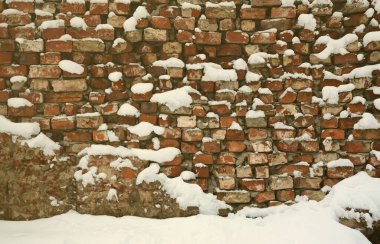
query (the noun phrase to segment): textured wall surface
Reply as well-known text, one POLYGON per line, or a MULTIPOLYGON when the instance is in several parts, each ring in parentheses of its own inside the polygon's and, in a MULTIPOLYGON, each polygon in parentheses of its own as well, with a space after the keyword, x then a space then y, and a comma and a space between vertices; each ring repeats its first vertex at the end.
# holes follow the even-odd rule
POLYGON ((181 212, 170 199, 153 184, 135 187, 136 176, 151 163, 143 157, 119 156, 111 148, 108 155, 90 155, 87 163, 108 176, 95 179, 96 183, 85 185, 74 176, 77 171, 87 174, 88 169, 77 166, 83 155, 77 155, 82 150, 95 144, 147 149, 178 148, 181 152, 172 160, 162 162, 160 171, 170 177, 177 177, 184 170, 194 171, 198 176, 188 182, 198 184, 204 191, 216 194, 218 198, 238 208, 248 204, 256 204, 263 207, 293 200, 296 195, 306 195, 314 199, 321 199, 325 193, 320 190, 360 171, 366 171, 373 176, 380 177, 380 16, 380 5, 375 1, 316 0, 308 1, 257 0, 207 3, 203 0, 153 0, 140 2, 118 1, 46 1, 0 0, 0 114, 15 122, 38 122, 43 133, 61 146, 54 157, 48 157, 17 142, 6 134, 0 134, 0 174, 1 198, 0 207, 4 218, 19 219, 49 216, 73 208, 86 213, 119 215, 128 214, 155 217, 165 217, 192 214, 181 212), (109 164, 119 158, 129 159, 133 167, 112 168, 109 164), (118 202, 105 200, 111 186, 119 192, 118 202), (160 201, 165 203, 168 209, 153 207, 160 201), (145 204, 147 211, 136 208, 145 204))

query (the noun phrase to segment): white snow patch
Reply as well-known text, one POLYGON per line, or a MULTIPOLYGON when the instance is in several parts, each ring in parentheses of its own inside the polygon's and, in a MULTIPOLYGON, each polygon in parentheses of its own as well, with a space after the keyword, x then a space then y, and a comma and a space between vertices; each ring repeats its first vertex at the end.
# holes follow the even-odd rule
POLYGON ((186 209, 192 206, 199 207, 200 214, 208 214, 213 215, 218 214, 218 210, 222 208, 231 208, 227 204, 221 201, 217 200, 215 196, 209 193, 208 194, 204 193, 200 187, 196 184, 190 184, 185 182, 181 176, 174 178, 169 178, 162 173, 159 174, 160 165, 152 163, 149 167, 145 169, 137 176, 136 182, 137 186, 143 182, 151 183, 149 182, 159 181, 162 185, 162 189, 166 191, 172 198, 176 199, 176 201, 179 205, 181 209, 186 209))
POLYGON ((55 154, 54 150, 58 150, 62 147, 60 145, 52 140, 43 133, 41 132, 39 135, 33 138, 26 140, 22 141, 22 143, 26 143, 30 148, 38 148, 42 151, 44 155, 49 156, 54 156, 55 154))
POLYGON ((173 111, 181 107, 190 107, 190 106, 192 102, 192 97, 188 94, 190 93, 194 93, 199 94, 199 92, 191 87, 189 86, 185 86, 183 87, 161 93, 158 93, 154 94, 150 100, 152 102, 156 102, 161 104, 165 104, 172 111, 173 111))
POLYGON ((370 113, 366 113, 363 113, 362 118, 354 125, 354 129, 360 130, 371 129, 380 129, 380 124, 374 116, 370 113))
POLYGON ((149 135, 153 132, 158 135, 162 135, 163 134, 165 129, 164 127, 156 126, 148 122, 143 121, 136 125, 128 127, 128 130, 132 133, 137 135, 140 137, 148 136, 149 135))
POLYGON ((84 72, 84 68, 79 64, 73 61, 69 60, 63 60, 58 63, 59 67, 64 71, 74 74, 82 74, 84 72))
POLYGON ((27 122, 21 123, 16 123, 9 120, 5 117, 1 115, 0 116, 0 132, 23 137, 26 138, 31 138, 32 136, 40 133, 40 127, 38 123, 25 123, 27 122))
POLYGON ((18 98, 9 98, 7 101, 7 105, 10 107, 16 108, 25 107, 30 107, 34 105, 31 102, 24 98, 20 98, 16 97, 18 98))
POLYGON ((128 103, 124 103, 119 109, 117 113, 117 115, 122 116, 139 117, 140 115, 140 114, 139 110, 135 107, 128 103))

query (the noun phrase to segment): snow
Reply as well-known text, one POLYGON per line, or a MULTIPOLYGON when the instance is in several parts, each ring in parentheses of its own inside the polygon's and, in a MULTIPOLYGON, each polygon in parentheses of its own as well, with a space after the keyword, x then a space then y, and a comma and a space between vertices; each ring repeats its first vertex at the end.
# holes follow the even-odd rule
POLYGON ((134 84, 131 88, 132 93, 137 94, 145 94, 153 90, 153 84, 151 83, 136 83, 138 84, 134 84))
POLYGON ((9 15, 21 15, 26 14, 22 11, 20 11, 16 9, 4 9, 1 13, 1 14, 6 16, 9 15))
POLYGON ((238 70, 247 70, 248 68, 247 64, 245 60, 241 58, 238 59, 233 61, 232 60, 233 68, 233 69, 238 70))
POLYGON ((123 27, 125 32, 131 31, 135 31, 136 30, 137 20, 133 17, 128 18, 123 24, 123 27))
POLYGON ((110 163, 110 167, 117 169, 119 171, 123 168, 130 168, 134 170, 138 169, 137 168, 133 166, 132 162, 128 159, 125 159, 119 158, 115 160, 110 163))
POLYGON ((202 81, 211 81, 215 82, 218 81, 236 81, 238 77, 236 71, 233 69, 223 69, 220 65, 212 63, 202 63, 202 64, 204 68, 204 74, 202 78, 202 81))
POLYGON ((230 2, 226 1, 222 2, 215 4, 217 3, 212 3, 207 1, 206 4, 206 8, 220 8, 227 7, 236 8, 235 4, 234 2, 230 2))
POLYGON ((95 31, 106 29, 110 30, 114 30, 114 27, 112 25, 108 24, 98 24, 95 29, 95 31))
POLYGON ((181 172, 180 176, 184 181, 195 180, 197 176, 196 174, 190 171, 185 171, 181 172))
POLYGON ((54 156, 55 154, 54 150, 58 150, 62 147, 60 145, 52 140, 43 133, 41 132, 39 135, 31 139, 26 140, 22 141, 22 143, 26 143, 30 148, 38 148, 42 151, 45 156, 54 156))
MULTIPOLYGON (((61 244, 75 243, 110 244, 140 244, 155 243, 175 244, 211 243, 226 244, 233 243, 237 240, 241 243, 252 243, 252 236, 259 243, 268 244, 279 243, 336 244, 339 239, 339 243, 352 244, 371 244, 359 231, 341 225, 338 221, 339 216, 353 218, 364 217, 369 227, 373 221, 380 220, 380 179, 370 177, 366 172, 360 172, 354 176, 343 180, 332 187, 325 199, 320 202, 310 201, 303 197, 297 196, 295 204, 289 206, 283 205, 266 208, 245 207, 236 214, 231 214, 227 217, 223 217, 208 215, 198 215, 184 218, 150 219, 131 216, 120 217, 83 215, 73 211, 54 217, 29 221, 0 221, 0 243, 15 244, 31 243, 48 244, 52 243, 61 244), (370 213, 353 212, 366 209, 370 213)), ((216 200, 214 196, 203 193, 197 185, 184 183, 182 177, 171 179, 162 174, 158 174, 160 166, 152 164, 146 170, 144 174, 140 173, 138 178, 140 182, 144 180, 159 180, 169 195, 176 198, 181 207, 199 205, 201 210, 207 213, 213 212, 224 203, 216 200), (214 206, 207 209, 210 205, 214 206)), ((118 192, 111 187, 107 195, 113 201, 118 192)))
POLYGON ((166 60, 158 60, 152 63, 154 64, 151 65, 162 67, 166 69, 169 68, 184 68, 185 66, 184 62, 181 60, 177 58, 172 57, 166 60))
POLYGON ((370 113, 366 113, 363 113, 362 118, 354 125, 354 129, 360 130, 371 129, 380 129, 380 124, 374 116, 370 113))
POLYGON ((356 96, 351 100, 350 104, 356 104, 360 103, 364 105, 365 105, 366 101, 366 99, 360 96, 356 96))
POLYGON ((281 7, 292 7, 296 6, 294 4, 295 0, 281 0, 281 7))
POLYGON ((123 24, 123 27, 125 32, 129 31, 133 31, 136 30, 137 21, 140 19, 147 18, 151 17, 145 6, 138 6, 134 13, 132 17, 128 18, 123 24))
POLYGON ((370 153, 370 154, 375 156, 376 158, 376 160, 380 161, 380 151, 372 150, 370 153))
POLYGON ((149 18, 150 16, 150 15, 145 6, 138 6, 133 15, 133 17, 137 20, 145 18, 149 18))
POLYGON ((182 3, 181 4, 181 8, 184 9, 190 9, 201 10, 201 6, 199 5, 194 4, 186 2, 182 3))
POLYGON ((330 161, 330 162, 326 164, 327 168, 345 167, 354 167, 353 163, 348 159, 338 159, 336 160, 330 161))
POLYGON ((172 198, 176 199, 176 201, 179 205, 181 209, 186 209, 189 207, 194 206, 199 207, 200 214, 207 214, 214 215, 218 214, 218 210, 224 208, 230 208, 227 204, 222 201, 217 200, 215 196, 209 193, 208 194, 204 193, 199 185, 186 183, 181 176, 174 178, 169 178, 164 174, 159 172, 160 167, 158 164, 152 163, 149 167, 140 172, 136 180, 137 186, 143 182, 151 183, 149 182, 159 181, 162 185, 162 189, 166 191, 170 196, 172 198))
POLYGON ((315 31, 317 24, 316 20, 313 15, 314 14, 300 14, 298 18, 297 25, 304 27, 306 29, 313 31, 315 31))
POLYGON ((60 19, 58 20, 49 20, 42 22, 42 24, 37 28, 44 30, 42 29, 57 28, 63 27, 65 26, 64 22, 65 21, 60 19))
POLYGON ((372 221, 376 221, 380 220, 380 179, 370 177, 366 172, 360 172, 355 175, 338 183, 332 187, 332 189, 326 197, 326 198, 321 201, 321 206, 329 206, 332 211, 334 212, 336 217, 357 218, 358 211, 355 213, 352 211, 346 209, 348 208, 355 210, 368 210, 372 217, 361 214, 367 222, 368 227, 371 227, 372 221))
POLYGON ((327 86, 323 87, 322 92, 322 99, 328 103, 331 104, 338 104, 339 98, 339 93, 342 92, 348 92, 354 90, 354 88, 355 88, 353 84, 344 84, 346 85, 341 85, 338 87, 331 86, 327 86))
POLYGON ((117 71, 113 72, 108 75, 108 79, 113 82, 116 82, 121 80, 122 78, 122 73, 120 72, 117 71))
POLYGON ((16 108, 25 107, 30 107, 34 105, 31 102, 24 98, 9 98, 7 101, 7 105, 10 107, 16 108))
POLYGON ((290 126, 287 125, 281 122, 277 122, 273 124, 274 129, 285 130, 294 130, 294 127, 290 126))
POLYGON ((116 201, 119 202, 117 194, 117 190, 113 188, 110 188, 109 193, 108 191, 106 199, 109 201, 111 201, 115 198, 116 201))
POLYGON ((265 115, 264 111, 258 110, 259 111, 250 110, 246 113, 245 117, 248 118, 252 119, 254 118, 258 118, 265 117, 265 115))
POLYGON ((310 5, 310 7, 325 5, 332 7, 333 6, 333 2, 332 4, 331 0, 314 0, 310 5))
POLYGON ((255 82, 260 80, 262 77, 262 75, 258 74, 248 71, 246 74, 245 79, 247 83, 255 82))
POLYGON ((373 42, 380 41, 380 31, 372 31, 374 32, 369 32, 364 35, 363 40, 363 45, 366 46, 371 42, 373 42))
POLYGON ((84 20, 80 17, 72 17, 74 18, 70 19, 70 25, 75 28, 86 30, 88 27, 84 20))
POLYGON ((127 43, 126 40, 125 40, 122 38, 119 37, 115 39, 112 45, 113 48, 117 46, 118 44, 123 43, 127 43))
POLYGON ((21 123, 16 123, 9 120, 5 117, 1 115, 0 116, 0 132, 23 137, 26 138, 30 138, 34 135, 36 135, 40 133, 40 127, 38 123, 25 123, 27 122, 21 123))
POLYGON ((161 163, 170 161, 174 160, 174 158, 182 152, 178 149, 173 147, 168 147, 157 150, 143 149, 131 148, 131 149, 123 147, 124 146, 115 147, 108 145, 95 145, 95 144, 82 150, 78 155, 82 156, 83 162, 80 162, 81 168, 87 168, 86 156, 94 156, 111 155, 121 157, 123 158, 128 157, 137 157, 142 160, 152 161, 154 162, 161 163))
POLYGON ((16 83, 18 82, 23 83, 27 81, 27 77, 23 76, 14 76, 10 78, 10 82, 12 83, 16 83))
POLYGON ((67 3, 74 4, 85 4, 85 0, 66 0, 67 3))
POLYGON ((241 130, 239 131, 243 130, 239 123, 238 123, 234 121, 233 121, 231 125, 228 129, 231 130, 241 130))
POLYGON ((190 107, 190 106, 192 102, 192 97, 188 94, 191 93, 195 93, 199 94, 199 92, 191 87, 189 86, 185 86, 183 87, 161 93, 157 93, 152 96, 150 100, 152 102, 156 102, 161 104, 165 104, 172 111, 173 111, 181 107, 190 107))
POLYGON ((49 16, 53 16, 53 14, 49 12, 38 9, 35 9, 35 14, 38 16, 42 16, 44 17, 49 16))
POLYGON ((358 41, 358 36, 355 34, 346 34, 346 35, 339 39, 332 39, 331 37, 327 36, 322 36, 317 39, 314 45, 323 44, 327 45, 325 49, 319 53, 315 54, 317 58, 321 59, 325 59, 329 57, 332 54, 339 54, 343 55, 349 53, 346 49, 347 45, 356 41, 358 41))
POLYGON ((73 61, 69 60, 63 60, 58 63, 59 67, 64 71, 74 74, 82 74, 84 72, 84 68, 79 64, 73 61))
POLYGON ((128 103, 124 103, 124 104, 120 106, 119 110, 117 111, 117 115, 122 116, 139 117, 140 115, 140 114, 139 110, 130 104, 128 103))
POLYGON ((380 98, 379 98, 377 100, 376 98, 373 102, 374 106, 377 110, 380 110, 380 98))
POLYGON ((148 122, 143 121, 136 125, 128 127, 128 130, 132 133, 137 135, 140 137, 148 136, 149 135, 153 132, 158 135, 162 135, 164 132, 164 127, 156 126, 148 122))
POLYGON ((278 58, 278 54, 269 54, 265 52, 257 52, 259 53, 255 53, 251 54, 249 58, 248 59, 248 63, 251 64, 262 64, 266 62, 266 59, 271 58, 278 58))

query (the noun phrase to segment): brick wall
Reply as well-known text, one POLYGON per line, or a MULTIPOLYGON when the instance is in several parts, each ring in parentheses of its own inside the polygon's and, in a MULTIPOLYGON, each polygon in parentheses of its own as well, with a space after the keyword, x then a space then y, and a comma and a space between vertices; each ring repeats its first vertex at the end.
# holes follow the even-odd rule
MULTIPOLYGON (((380 128, 353 129, 364 113, 379 122, 380 112, 374 101, 380 98, 379 85, 380 35, 378 23, 380 15, 372 6, 360 1, 347 3, 343 0, 319 1, 309 5, 306 1, 296 1, 292 7, 278 0, 241 0, 212 4, 202 0, 173 1, 165 0, 152 0, 141 3, 125 1, 24 2, 13 0, 8 2, 0 1, 0 60, 0 114, 16 122, 37 121, 44 133, 63 147, 60 154, 79 159, 76 153, 93 144, 105 144, 135 148, 155 149, 167 147, 178 147, 182 152, 175 160, 162 164, 161 171, 173 178, 185 170, 191 170, 199 175, 192 182, 200 185, 204 191, 217 194, 218 198, 236 206, 253 203, 263 206, 273 205, 295 199, 295 195, 306 195, 317 200, 323 196, 322 187, 330 186, 358 171, 367 170, 371 175, 380 177, 380 161, 375 151, 380 151, 380 128), (186 92, 192 99, 191 105, 174 108, 151 100, 153 95, 179 88, 189 86, 197 91, 186 92), (127 128, 145 122, 165 128, 163 133, 140 136, 127 128), (60 66, 62 60, 70 60, 80 65, 80 72, 71 72, 60 66), (122 115, 118 111, 125 102, 139 110, 134 115, 122 115), (10 98, 23 98, 30 101, 33 105, 17 107, 9 105, 10 98), (176 58, 184 62, 185 66, 178 65, 178 60, 172 64, 161 65, 155 61, 176 58), (348 159, 350 163, 335 167, 325 165, 340 158, 348 159), (335 97, 321 96, 325 86, 337 93, 335 97), (137 88, 139 83, 150 84, 144 92, 137 88), (206 72, 207 67, 215 67, 211 75, 206 72), (365 38, 372 31, 375 38, 365 38), (366 72, 360 72, 359 67, 365 67, 366 72), (105 123, 107 127, 98 128, 105 123)), ((119 176, 132 183, 143 166, 133 171, 125 172, 119 176)), ((104 157, 92 160, 93 165, 104 165, 104 157)), ((111 157, 106 163, 116 159, 111 157)))

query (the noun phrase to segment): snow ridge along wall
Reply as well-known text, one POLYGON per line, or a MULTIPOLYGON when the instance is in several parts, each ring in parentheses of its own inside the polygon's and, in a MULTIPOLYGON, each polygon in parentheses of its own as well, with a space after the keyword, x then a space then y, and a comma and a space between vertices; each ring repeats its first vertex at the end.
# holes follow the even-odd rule
MULTIPOLYGON (((196 0, 156 0, 144 1, 70 0, 64 1, 0 0, 0 150, 0 218, 24 219, 48 216, 72 209, 85 213, 121 215, 128 214, 155 217, 181 216, 196 213, 198 209, 185 208, 189 202, 178 200, 181 193, 170 187, 172 181, 198 184, 203 191, 215 194, 217 198, 237 208, 251 204, 263 207, 294 200, 296 195, 306 195, 313 199, 321 199, 330 186, 358 171, 366 171, 373 176, 380 176, 380 1, 354 0, 282 0, 238 0, 225 2, 196 0), (159 176, 158 172, 138 174, 148 167, 164 174, 159 176), (166 192, 159 192, 160 182, 166 192), (39 126, 20 122, 37 122, 39 126)), ((199 197, 192 206, 204 209, 199 197)), ((219 207, 223 204, 207 197, 219 207)))

